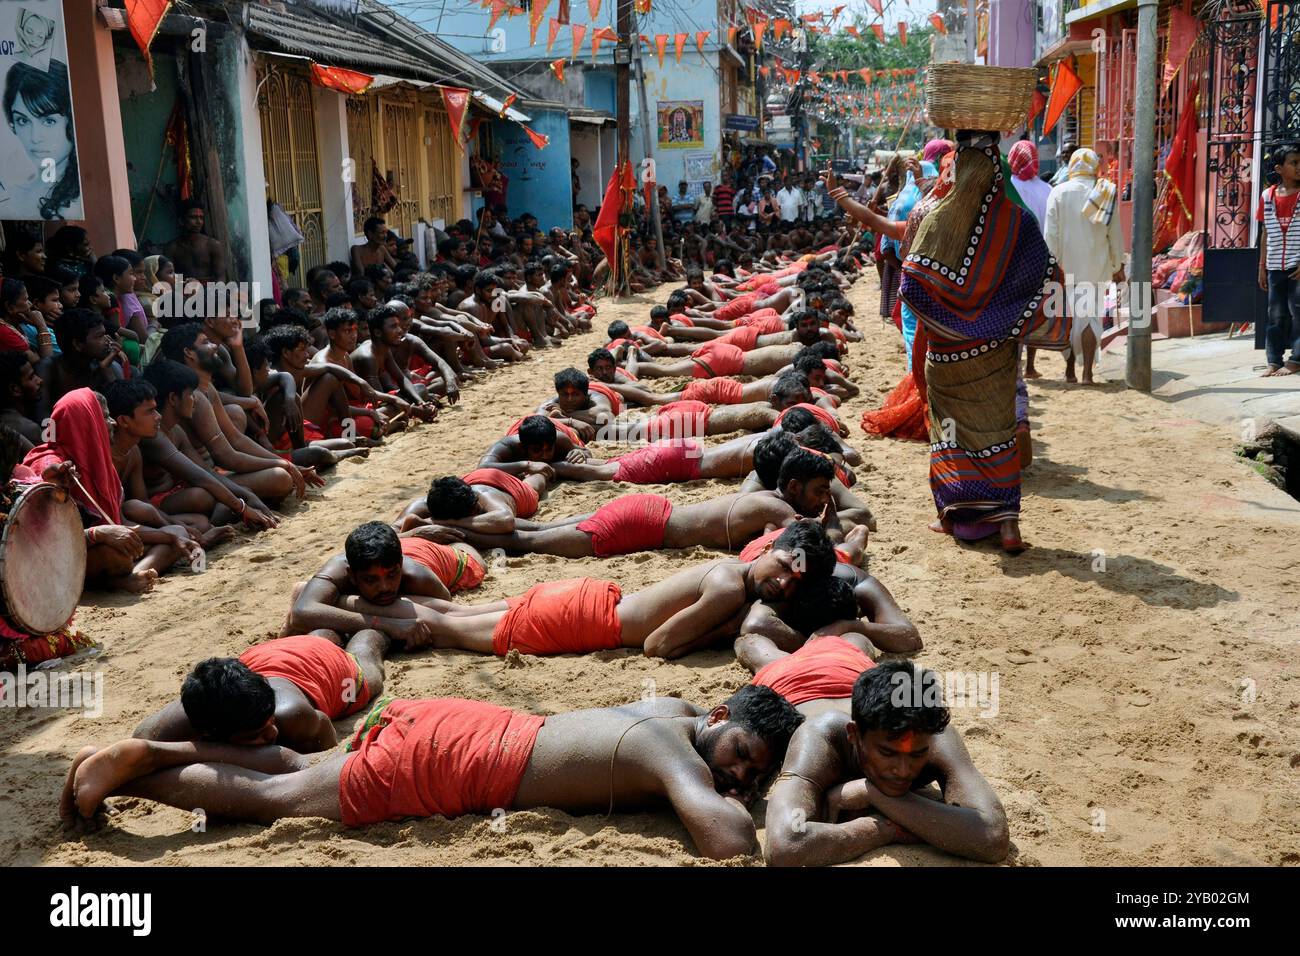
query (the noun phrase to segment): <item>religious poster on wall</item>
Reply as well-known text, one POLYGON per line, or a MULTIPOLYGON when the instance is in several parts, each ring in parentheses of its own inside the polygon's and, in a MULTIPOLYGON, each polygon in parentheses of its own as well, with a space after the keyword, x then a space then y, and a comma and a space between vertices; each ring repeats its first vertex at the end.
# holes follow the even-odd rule
POLYGON ((704 111, 703 100, 689 101, 665 101, 661 100, 657 102, 658 125, 658 147, 663 148, 699 148, 704 146, 703 118, 704 111))
POLYGON ((0 127, 0 220, 84 219, 73 116, 62 0, 11 0, 0 5, 0 102, 4 115, 0 127))

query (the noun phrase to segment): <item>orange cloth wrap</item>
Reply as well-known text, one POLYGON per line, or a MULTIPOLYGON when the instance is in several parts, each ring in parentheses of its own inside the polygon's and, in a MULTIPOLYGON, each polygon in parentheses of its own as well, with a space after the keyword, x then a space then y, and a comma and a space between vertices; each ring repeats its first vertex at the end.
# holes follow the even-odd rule
POLYGON ((757 293, 749 293, 732 299, 715 310, 713 314, 714 318, 723 321, 734 321, 750 313, 754 309, 754 305, 762 297, 757 293))
POLYGON ((706 436, 709 418, 712 410, 711 406, 700 401, 681 400, 660 406, 650 423, 651 437, 657 439, 676 439, 706 436))
POLYGON ((485 576, 485 567, 465 551, 446 545, 416 537, 399 538, 403 554, 432 571, 452 593, 479 587, 485 576))
POLYGON ((493 633, 494 653, 503 656, 512 648, 529 655, 577 653, 621 647, 621 623, 617 611, 622 591, 616 583, 592 578, 577 578, 536 584, 521 596, 506 599, 510 608, 498 623, 493 633))
POLYGON ((617 498, 599 508, 587 519, 576 525, 578 530, 591 535, 594 555, 601 558, 649 550, 657 550, 663 546, 665 531, 673 510, 672 502, 663 496, 652 494, 634 494, 617 498))
POLYGON ((743 400, 743 383, 731 378, 713 378, 691 381, 682 392, 682 400, 703 402, 709 404, 740 404, 743 400))
POLYGON ((788 413, 795 408, 804 409, 811 413, 835 435, 839 436, 840 432, 838 422, 833 414, 827 410, 817 405, 808 403, 799 403, 782 411, 774 423, 779 426, 788 413))
POLYGON ((863 672, 874 667, 874 662, 858 648, 839 636, 828 636, 809 641, 792 654, 764 666, 754 675, 751 684, 769 687, 795 706, 811 700, 851 698, 854 685, 863 672))
POLYGON ((517 517, 530 518, 536 513, 539 503, 539 493, 530 485, 516 476, 494 468, 479 468, 461 477, 469 485, 481 485, 495 488, 509 495, 515 501, 517 517))
MULTIPOLYGON (((739 560, 748 562, 756 559, 769 551, 786 528, 778 528, 757 537, 744 546, 739 555, 739 560)), ((848 554, 840 549, 836 548, 835 553, 838 562, 847 564, 852 563, 848 554)))
MULTIPOLYGON (((569 426, 555 420, 551 419, 552 423, 555 427, 557 431, 566 435, 573 441, 575 445, 584 446, 585 444, 576 432, 569 426)), ((515 421, 508 430, 506 434, 509 436, 518 434, 521 425, 524 419, 522 418, 515 421)))
POLYGON ((545 718, 481 702, 450 698, 425 700, 395 700, 387 704, 377 722, 367 721, 357 732, 339 776, 339 799, 343 824, 349 826, 412 817, 457 816, 511 807, 545 718))
POLYGON ((691 481, 699 478, 703 451, 700 443, 688 440, 669 440, 652 444, 617 458, 618 469, 613 480, 626 483, 646 484, 691 481))
POLYGON ((695 365, 691 376, 699 379, 742 374, 744 367, 744 349, 734 344, 719 339, 705 344, 692 353, 691 358, 695 365))
POLYGON ((744 351, 749 351, 755 348, 760 334, 759 327, 752 325, 745 325, 734 329, 714 340, 712 344, 725 343, 737 346, 744 351))
POLYGON ((371 692, 355 658, 326 638, 306 635, 286 637, 265 642, 250 648, 240 655, 239 661, 263 677, 284 679, 298 687, 316 708, 333 720, 355 713, 369 704, 371 692))

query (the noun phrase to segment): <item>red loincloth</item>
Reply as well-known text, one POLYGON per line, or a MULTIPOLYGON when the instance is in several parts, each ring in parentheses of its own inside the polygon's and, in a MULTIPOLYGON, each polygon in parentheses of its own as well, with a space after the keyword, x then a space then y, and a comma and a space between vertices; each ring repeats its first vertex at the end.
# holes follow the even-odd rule
POLYGON ((492 704, 453 698, 422 700, 393 700, 365 721, 348 746, 353 750, 342 767, 339 779, 339 800, 343 824, 352 827, 380 821, 441 815, 449 818, 470 813, 486 813, 511 807, 545 717, 516 712, 492 704))
POLYGON ((357 660, 350 654, 326 638, 306 635, 280 638, 253 646, 240 655, 239 661, 266 678, 279 678, 289 681, 299 688, 316 708, 333 720, 361 711, 370 701, 371 693, 357 660))
POLYGON ((150 496, 149 501, 155 507, 161 510, 162 504, 165 500, 174 494, 191 487, 184 481, 177 480, 170 488, 150 496))
POLYGON ((827 636, 807 642, 792 654, 764 666, 754 675, 751 684, 769 687, 795 706, 811 700, 849 698, 859 675, 875 666, 874 662, 858 648, 839 636, 827 636))
POLYGON ((619 464, 614 481, 642 484, 669 483, 695 480, 699 478, 703 452, 701 443, 689 440, 669 440, 655 443, 614 459, 619 464))
POLYGON ((760 331, 757 326, 747 325, 735 328, 724 335, 714 340, 711 344, 726 343, 739 347, 742 351, 750 351, 756 347, 760 331))
POLYGON ((617 498, 602 506, 587 519, 576 525, 577 529, 591 535, 594 555, 599 558, 662 548, 667 525, 673 510, 672 502, 663 496, 651 494, 634 494, 617 498))
POLYGON ((650 436, 651 440, 664 439, 698 438, 706 436, 712 407, 702 402, 682 400, 660 406, 650 422, 650 436))
POLYGON ((621 647, 621 622, 616 611, 622 592, 616 583, 592 578, 574 578, 534 585, 522 596, 507 598, 509 609, 496 626, 493 636, 495 654, 503 656, 512 649, 531 655, 577 653, 621 647))
MULTIPOLYGON (((315 424, 308 420, 304 420, 303 425, 304 439, 307 444, 325 439, 325 434, 315 424)), ((279 452, 293 452, 292 441, 287 430, 272 442, 272 450, 279 452)))
POLYGON ((747 328, 756 328, 760 334, 774 334, 789 330, 786 324, 775 310, 770 308, 759 310, 738 320, 736 324, 747 328))
POLYGON ((716 319, 723 321, 735 321, 753 311, 755 303, 763 296, 752 292, 732 299, 715 310, 713 314, 716 319))
POLYGON ((731 378, 713 378, 691 381, 682 392, 682 401, 698 401, 710 404, 740 404, 743 400, 743 383, 731 378))
POLYGON ((695 378, 709 378, 741 374, 744 368, 744 350, 737 345, 719 340, 715 340, 700 347, 692 353, 691 360, 696 364, 691 375, 695 378))
POLYGON ((620 367, 615 369, 615 376, 624 378, 629 382, 635 382, 639 381, 638 377, 627 371, 627 370, 620 367))
POLYGON ((815 398, 823 398, 828 400, 837 407, 840 405, 840 399, 836 396, 820 388, 814 387, 810 387, 811 392, 815 398))
POLYGON ((530 518, 536 513, 539 503, 539 494, 534 488, 516 476, 495 468, 479 468, 461 477, 469 485, 481 485, 495 488, 507 494, 515 501, 517 517, 530 518))
POLYGON ((463 550, 421 538, 411 536, 399 538, 403 554, 432 571, 452 593, 479 587, 485 576, 485 568, 479 561, 463 550))
POLYGON ((617 415, 621 413, 623 406, 623 400, 621 395, 607 385, 590 378, 588 382, 589 391, 593 391, 604 396, 609 400, 613 414, 617 415))
POLYGON ((639 325, 630 328, 633 333, 640 333, 658 341, 666 341, 666 337, 661 333, 652 327, 647 325, 639 325))
POLYGON ((810 412, 836 436, 840 435, 839 425, 834 415, 827 410, 814 404, 804 403, 799 403, 782 411, 775 421, 775 425, 779 426, 788 413, 795 408, 804 409, 810 412))
POLYGON ((670 318, 670 323, 684 327, 690 328, 697 326, 694 320, 684 315, 675 315, 670 318))

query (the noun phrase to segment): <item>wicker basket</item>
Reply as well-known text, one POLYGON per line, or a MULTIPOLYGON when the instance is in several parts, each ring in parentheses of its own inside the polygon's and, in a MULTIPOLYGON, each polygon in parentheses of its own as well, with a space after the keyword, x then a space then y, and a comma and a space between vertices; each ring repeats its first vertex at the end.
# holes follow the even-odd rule
POLYGON ((1038 78, 1038 71, 1031 68, 1010 68, 954 63, 935 63, 928 67, 926 83, 927 112, 931 125, 948 129, 984 130, 1004 132, 1014 130, 1025 124, 1038 78))

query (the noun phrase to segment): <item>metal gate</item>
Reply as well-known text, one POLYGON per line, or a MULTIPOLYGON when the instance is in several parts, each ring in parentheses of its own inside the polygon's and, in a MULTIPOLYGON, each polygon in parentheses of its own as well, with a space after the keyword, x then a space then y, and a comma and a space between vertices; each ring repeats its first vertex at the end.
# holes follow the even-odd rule
POLYGON ((425 147, 429 160, 429 180, 426 185, 428 196, 428 213, 431 220, 442 219, 449 224, 459 218, 459 177, 458 173, 460 152, 454 141, 446 111, 435 107, 427 107, 424 112, 425 147))
POLYGON ((258 98, 267 199, 278 202, 305 237, 300 252, 298 269, 289 275, 289 281, 302 286, 306 271, 326 261, 326 245, 313 98, 310 84, 306 76, 264 66, 258 70, 258 98))
POLYGON ((1260 140, 1256 119, 1261 17, 1257 11, 1229 15, 1207 24, 1209 43, 1209 111, 1206 142, 1204 313, 1213 321, 1256 322, 1256 346, 1262 345, 1266 299, 1257 282, 1258 254, 1251 241, 1254 191, 1254 166, 1260 140))
POLYGON ((389 226, 404 237, 414 236, 414 226, 420 216, 420 143, 416 105, 412 101, 400 102, 380 97, 380 127, 384 140, 385 168, 380 172, 388 177, 398 202, 386 215, 389 226))
POLYGON ((1263 116, 1264 148, 1269 151, 1279 145, 1300 142, 1300 3, 1295 0, 1270 0, 1265 45, 1263 87, 1263 116))

